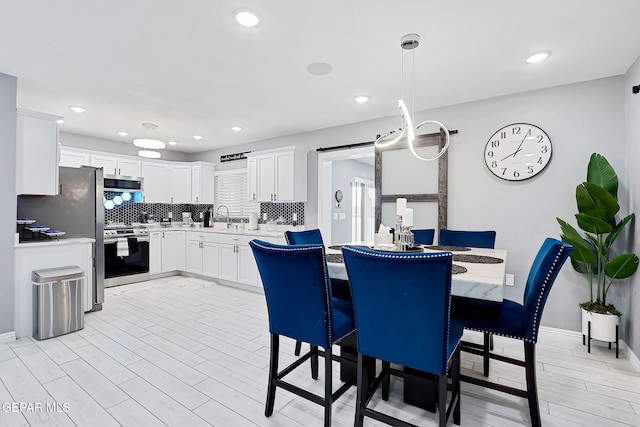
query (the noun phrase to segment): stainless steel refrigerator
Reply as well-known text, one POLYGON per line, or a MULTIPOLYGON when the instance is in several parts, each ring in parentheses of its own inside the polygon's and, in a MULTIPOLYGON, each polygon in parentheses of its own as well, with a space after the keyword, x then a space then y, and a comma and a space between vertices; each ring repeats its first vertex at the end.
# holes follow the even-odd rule
POLYGON ((101 310, 104 299, 104 209, 103 205, 104 187, 103 170, 86 166, 79 168, 59 167, 59 173, 60 191, 58 196, 44 196, 22 195, 18 196, 17 205, 17 218, 36 218, 37 223, 67 233, 59 239, 78 238, 91 238, 96 240, 93 246, 93 269, 91 273, 93 277, 93 311, 101 310))

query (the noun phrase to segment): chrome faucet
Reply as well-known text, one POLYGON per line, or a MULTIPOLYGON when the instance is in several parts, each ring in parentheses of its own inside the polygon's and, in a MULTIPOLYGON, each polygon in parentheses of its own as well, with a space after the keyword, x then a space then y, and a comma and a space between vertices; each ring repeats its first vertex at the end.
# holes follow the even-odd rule
POLYGON ((227 221, 227 228, 229 228, 230 222, 230 215, 228 207, 224 205, 220 205, 217 209, 216 212, 216 216, 219 216, 219 212, 220 208, 225 208, 227 212, 226 223, 227 221))

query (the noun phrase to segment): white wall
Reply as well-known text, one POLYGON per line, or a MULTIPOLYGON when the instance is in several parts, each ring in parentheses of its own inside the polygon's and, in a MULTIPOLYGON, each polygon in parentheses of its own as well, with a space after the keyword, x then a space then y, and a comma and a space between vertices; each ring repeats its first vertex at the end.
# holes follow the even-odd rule
POLYGON ((0 168, 2 179, 0 179, 0 193, 3 197, 2 209, 0 209, 0 221, 3 225, 0 229, 0 271, 2 275, 0 282, 0 334, 14 331, 14 239, 16 228, 17 201, 15 192, 16 178, 16 108, 17 81, 15 77, 0 73, 0 139, 2 146, 2 156, 0 156, 0 168))
MULTIPOLYGON (((574 192, 576 185, 584 180, 590 154, 595 151, 605 155, 617 171, 625 171, 624 76, 610 78, 528 92, 416 113, 416 121, 431 119, 440 121, 460 132, 452 138, 449 156, 449 229, 495 229, 497 233, 496 247, 509 249, 507 272, 515 274, 515 287, 506 289, 506 297, 520 301, 530 266, 544 238, 560 236, 556 216, 571 221, 576 211, 574 192), (533 179, 518 183, 502 181, 487 171, 483 159, 483 149, 489 137, 498 129, 513 122, 529 122, 537 125, 546 131, 553 143, 553 157, 546 170, 533 179)), ((308 148, 308 202, 305 209, 306 227, 313 227, 317 222, 317 148, 370 141, 378 134, 399 125, 399 118, 395 116, 278 138, 194 155, 192 161, 197 159, 218 162, 222 154, 295 145, 308 148)), ((580 315, 578 304, 589 297, 584 278, 567 266, 561 273, 550 295, 542 321, 543 325, 572 330, 580 330, 580 315)), ((223 164, 224 168, 246 167, 244 161, 223 164)), ((613 302, 625 300, 623 291, 613 302)), ((628 190, 621 184, 620 193, 628 190)), ((621 212, 628 212, 624 205, 621 212)))
MULTIPOLYGON (((626 100, 626 167, 630 210, 640 216, 640 93, 632 94, 632 86, 640 85, 640 59, 637 59, 626 75, 626 81, 624 87, 624 92, 626 100)), ((635 273, 626 291, 628 296, 623 312, 627 315, 623 316, 623 322, 629 327, 626 336, 627 343, 636 355, 640 357, 640 273, 635 273)), ((632 243, 628 249, 632 250, 637 254, 640 250, 640 232, 634 232, 631 237, 632 243)), ((637 225, 640 218, 636 217, 633 229, 637 230, 637 225)))

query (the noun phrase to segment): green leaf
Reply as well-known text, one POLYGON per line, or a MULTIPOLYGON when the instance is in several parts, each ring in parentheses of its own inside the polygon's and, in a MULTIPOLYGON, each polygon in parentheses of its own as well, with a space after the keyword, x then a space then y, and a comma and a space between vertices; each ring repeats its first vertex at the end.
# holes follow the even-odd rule
POLYGON ((619 223, 615 226, 613 230, 607 237, 604 244, 608 247, 611 247, 625 226, 629 222, 635 217, 634 212, 626 217, 619 223))
POLYGON ((572 266, 576 272, 584 274, 588 274, 590 269, 592 274, 597 274, 597 264, 587 264, 581 261, 576 260, 572 258, 570 258, 570 259, 572 266))
POLYGON ((634 254, 623 254, 617 256, 608 262, 605 268, 605 274, 609 277, 615 279, 621 279, 629 277, 635 273, 638 267, 639 261, 638 256, 634 254))
POLYGON ((579 213, 585 214, 602 219, 607 222, 613 220, 620 207, 615 197, 610 194, 603 188, 593 183, 585 182, 576 187, 576 197, 579 213))
POLYGON ((617 200, 618 178, 616 172, 606 159, 605 157, 597 153, 593 153, 591 156, 587 172, 587 181, 603 188, 617 200))
POLYGON ((577 214, 576 217, 578 225, 582 230, 592 233, 597 234, 602 234, 609 233, 614 229, 608 222, 604 221, 599 218, 595 217, 585 214, 577 214))

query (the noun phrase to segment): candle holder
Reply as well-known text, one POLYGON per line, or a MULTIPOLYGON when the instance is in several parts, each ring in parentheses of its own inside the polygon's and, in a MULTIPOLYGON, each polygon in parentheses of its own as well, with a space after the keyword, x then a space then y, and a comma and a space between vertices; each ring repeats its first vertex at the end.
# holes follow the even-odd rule
POLYGON ((394 232, 394 239, 397 252, 398 251, 405 251, 413 247, 414 247, 414 235, 411 231, 411 226, 406 226, 402 225, 402 216, 397 214, 396 226, 394 232))

